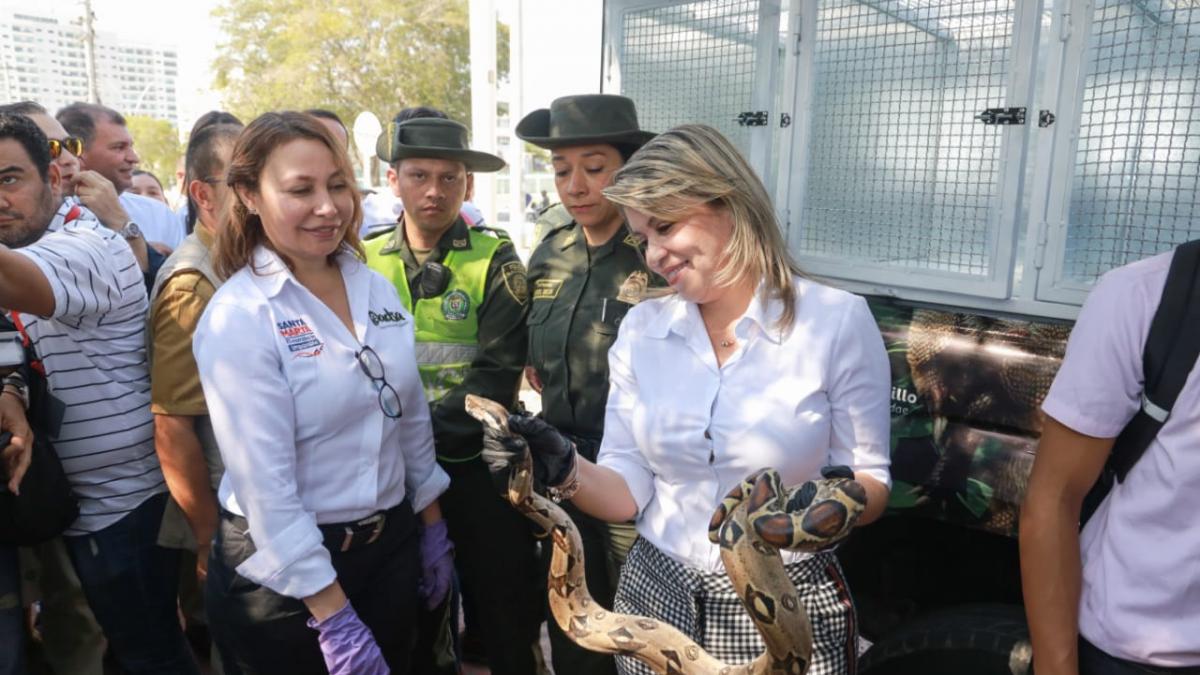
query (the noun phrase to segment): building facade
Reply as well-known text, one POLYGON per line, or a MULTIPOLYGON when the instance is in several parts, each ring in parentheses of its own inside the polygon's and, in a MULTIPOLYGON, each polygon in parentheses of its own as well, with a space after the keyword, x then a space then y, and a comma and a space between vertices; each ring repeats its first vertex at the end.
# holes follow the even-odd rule
MULTIPOLYGON (((0 17, 0 101, 35 100, 52 112, 72 102, 88 100, 87 58, 83 27, 76 21, 37 12, 39 11, 5 11, 0 17)), ((146 42, 127 39, 108 32, 97 31, 95 42, 96 69, 100 102, 127 115, 143 115, 169 121, 178 128, 179 120, 177 97, 178 54, 176 50, 146 42)))

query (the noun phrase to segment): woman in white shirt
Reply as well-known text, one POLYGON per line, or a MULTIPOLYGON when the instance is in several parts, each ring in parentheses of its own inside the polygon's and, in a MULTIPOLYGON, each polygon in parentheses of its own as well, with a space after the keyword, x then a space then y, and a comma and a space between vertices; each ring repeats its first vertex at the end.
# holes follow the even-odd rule
MULTIPOLYGON (((824 466, 845 465, 864 488, 869 501, 858 525, 877 519, 886 505, 889 483, 889 366, 880 334, 864 299, 803 277, 788 253, 767 193, 751 168, 728 140, 709 127, 687 124, 648 141, 615 176, 604 196, 623 207, 632 232, 645 239, 647 265, 670 283, 675 295, 641 302, 626 315, 609 356, 611 380, 602 445, 595 464, 577 456, 569 442, 536 418, 511 417, 511 428, 524 434, 535 456, 539 479, 594 517, 616 523, 635 518, 639 537, 621 574, 614 610, 658 618, 678 627, 715 656, 732 664, 749 661, 763 651, 763 644, 724 573, 717 546, 707 540, 707 523, 720 500, 740 481, 764 466, 778 469, 786 486, 821 478, 824 466)), ((814 625, 814 658, 809 674, 850 673, 856 669, 856 633, 853 605, 836 559, 829 550, 815 554, 784 553, 784 561, 814 625)), ((621 673, 650 672, 630 657, 619 657, 621 673)), ((504 452, 490 456, 503 464, 504 452)))
POLYGON ((357 237, 362 212, 346 152, 317 120, 301 113, 263 114, 243 131, 235 147, 226 180, 236 193, 218 238, 214 267, 227 280, 210 301, 194 337, 194 349, 209 411, 226 469, 218 494, 222 515, 210 560, 205 594, 210 625, 229 671, 247 673, 408 673, 419 601, 440 602, 450 586, 451 550, 436 499, 450 482, 435 461, 429 415, 415 363, 413 326, 391 283, 366 267, 357 237))

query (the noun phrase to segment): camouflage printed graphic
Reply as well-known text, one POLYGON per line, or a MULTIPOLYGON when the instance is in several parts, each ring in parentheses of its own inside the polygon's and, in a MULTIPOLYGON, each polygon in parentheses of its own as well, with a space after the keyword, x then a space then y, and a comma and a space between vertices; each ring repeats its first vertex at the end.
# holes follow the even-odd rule
POLYGON ((1069 325, 1021 321, 913 308, 873 301, 871 307, 883 335, 892 368, 892 473, 894 482, 889 509, 939 519, 1016 537, 1016 517, 1028 477, 1041 428, 1039 409, 1062 359, 1070 329, 1069 325))

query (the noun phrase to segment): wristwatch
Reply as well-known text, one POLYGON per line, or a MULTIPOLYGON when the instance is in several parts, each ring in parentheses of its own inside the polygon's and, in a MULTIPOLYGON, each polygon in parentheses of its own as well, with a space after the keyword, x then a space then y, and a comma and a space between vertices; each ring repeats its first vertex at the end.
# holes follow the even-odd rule
POLYGON ((142 232, 137 224, 132 221, 128 221, 117 233, 126 240, 138 239, 143 237, 142 232))
POLYGON ((29 389, 23 377, 20 373, 15 372, 7 375, 3 378, 3 385, 0 389, 0 395, 7 393, 14 395, 22 402, 24 409, 28 410, 29 406, 29 389))

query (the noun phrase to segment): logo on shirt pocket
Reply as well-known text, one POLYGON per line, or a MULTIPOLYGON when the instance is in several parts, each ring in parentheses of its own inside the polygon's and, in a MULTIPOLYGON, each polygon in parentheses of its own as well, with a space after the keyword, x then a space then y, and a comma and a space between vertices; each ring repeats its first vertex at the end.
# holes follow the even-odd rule
POLYGON ((445 296, 442 303, 442 312, 445 319, 451 321, 460 321, 466 319, 469 313, 470 305, 470 300, 468 295, 460 289, 456 289, 445 296))
POLYGON ((303 319, 291 319, 277 322, 277 328, 279 333, 284 340, 289 350, 295 358, 319 356, 323 350, 323 344, 303 319))
POLYGON ((377 326, 390 327, 401 325, 405 322, 404 316, 399 311, 386 308, 378 312, 372 310, 367 313, 373 325, 377 326))

